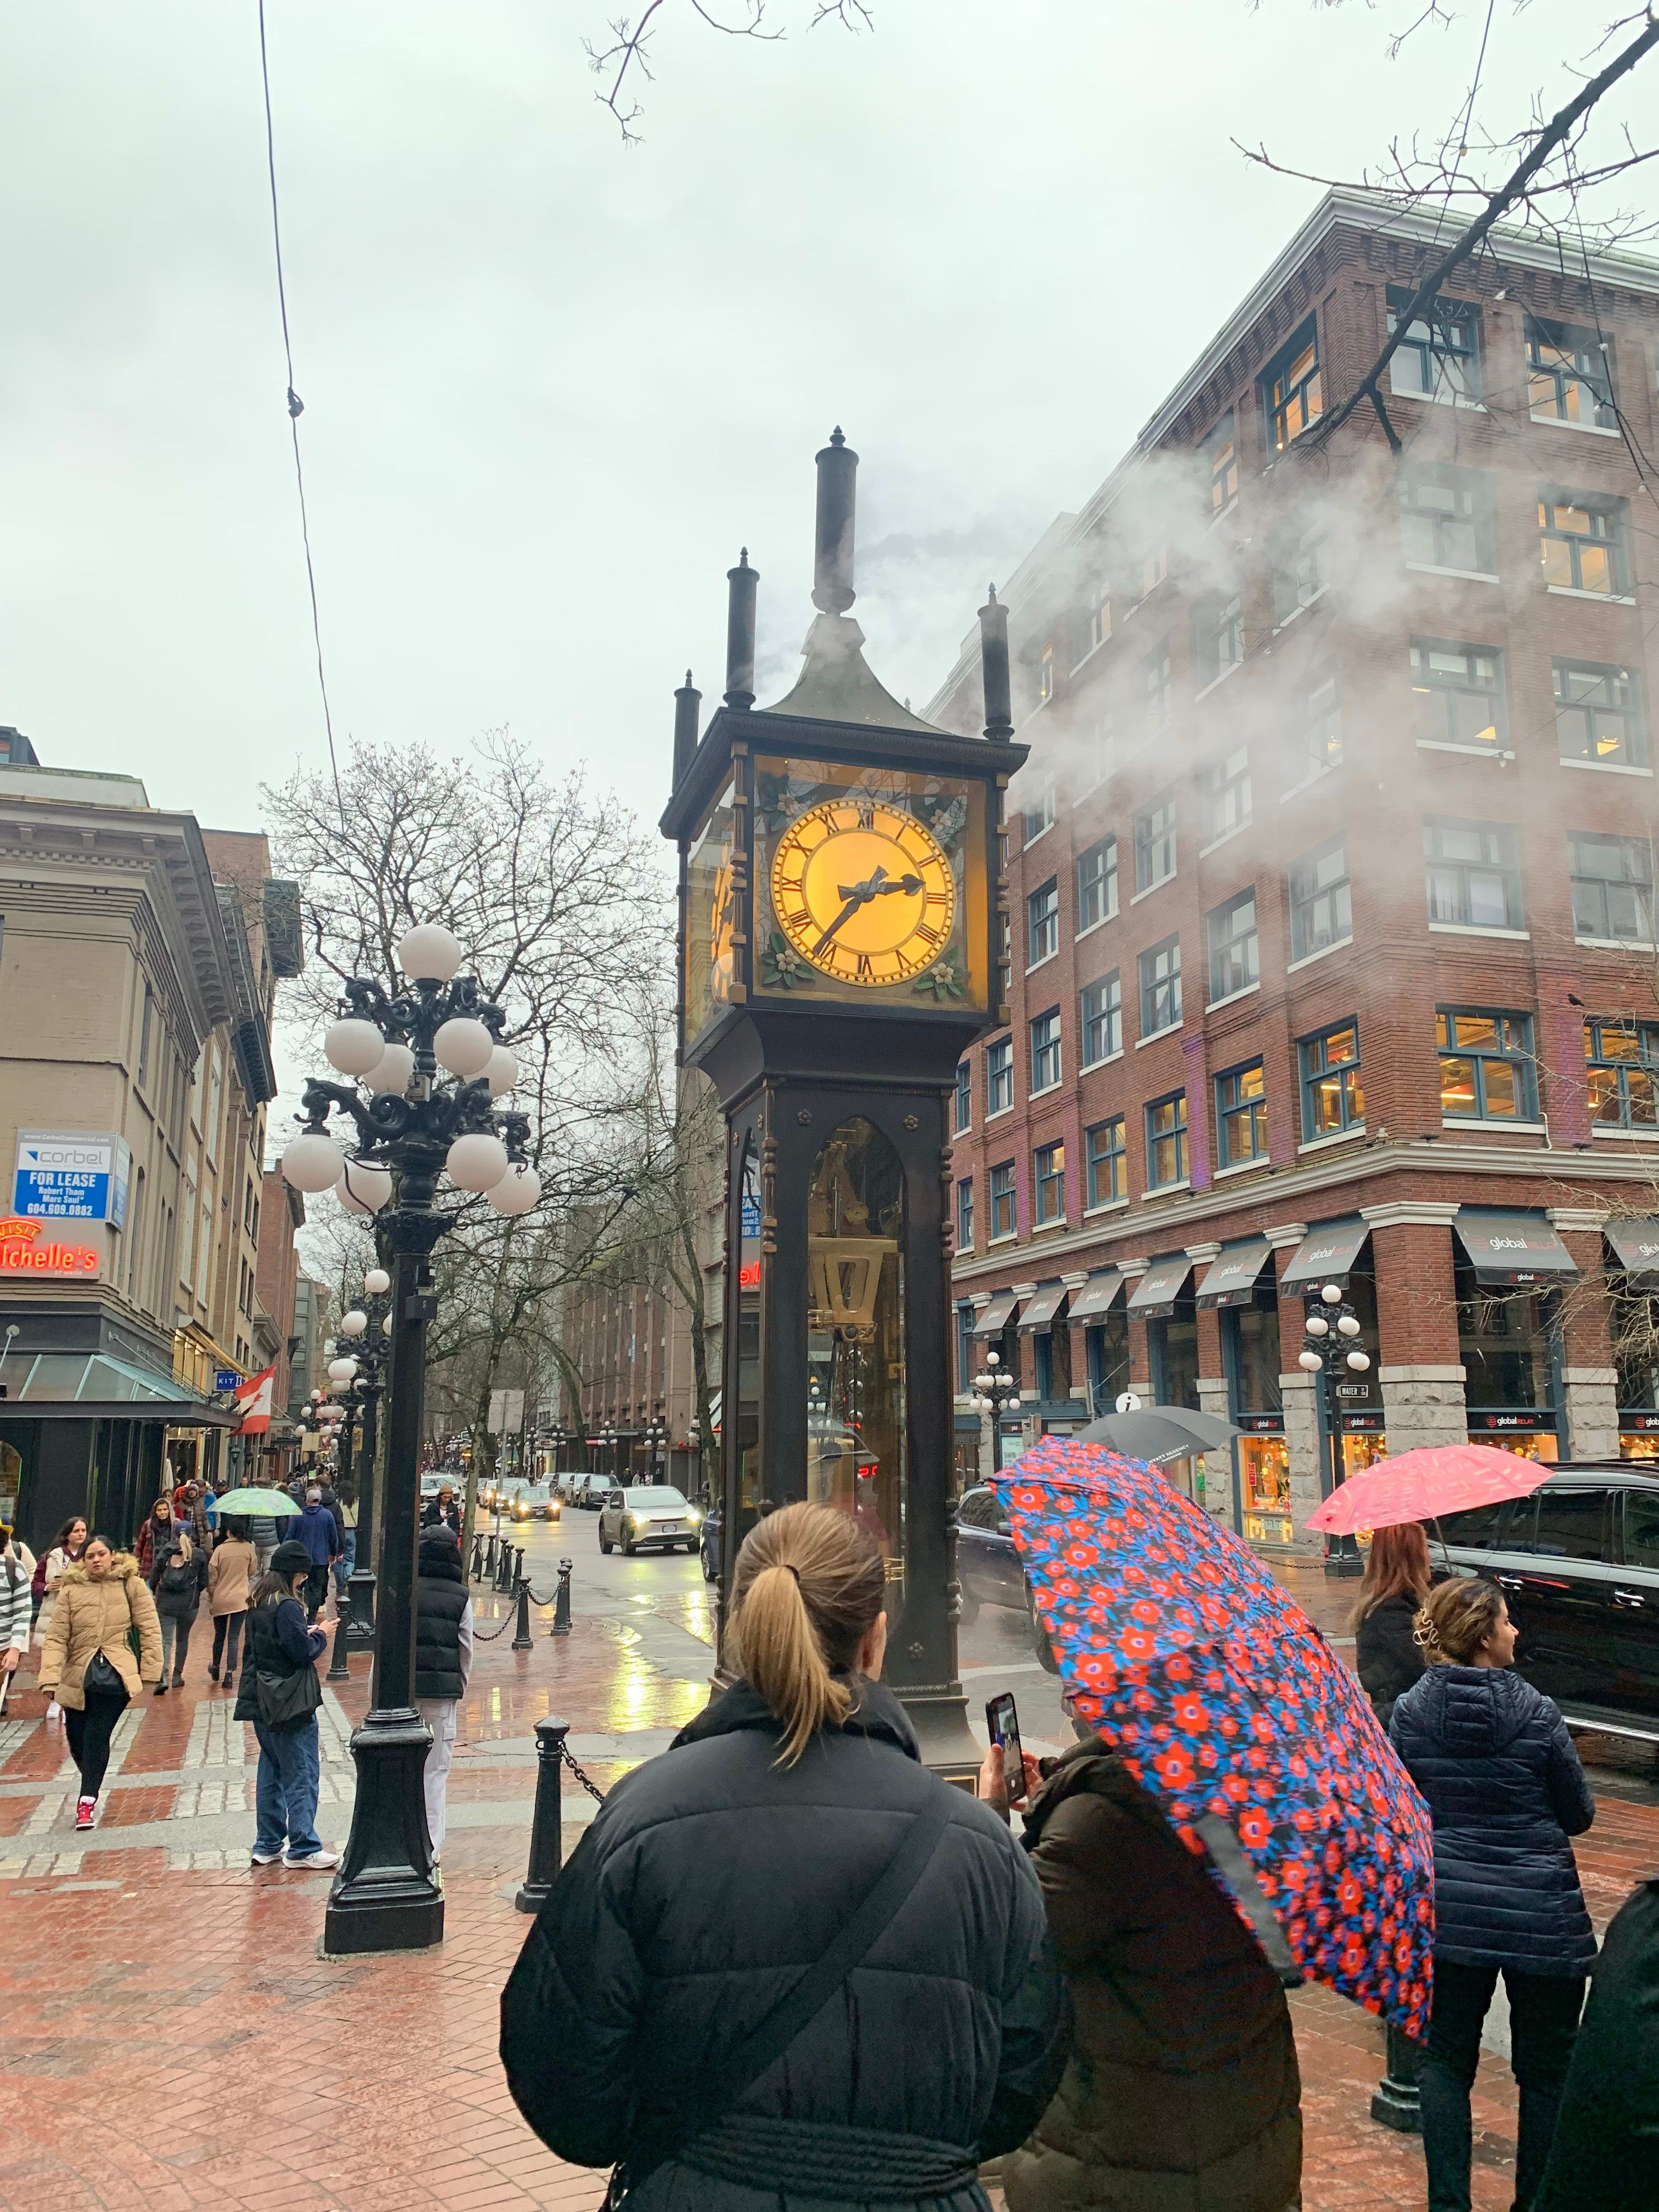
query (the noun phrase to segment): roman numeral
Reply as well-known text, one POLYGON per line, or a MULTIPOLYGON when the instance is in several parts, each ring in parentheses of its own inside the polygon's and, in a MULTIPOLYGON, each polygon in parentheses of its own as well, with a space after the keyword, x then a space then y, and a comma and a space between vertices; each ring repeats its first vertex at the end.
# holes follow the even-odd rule
POLYGON ((935 950, 943 940, 943 932, 927 923, 921 923, 915 933, 919 939, 935 950))
POLYGON ((874 980, 872 963, 869 955, 860 953, 857 958, 854 979, 860 981, 871 981, 874 980))
POLYGON ((946 894, 939 890, 930 888, 926 890, 925 904, 928 906, 945 906, 948 902, 946 894))
POLYGON ((857 827, 867 830, 873 827, 874 807, 872 802, 866 799, 861 799, 856 802, 857 827))

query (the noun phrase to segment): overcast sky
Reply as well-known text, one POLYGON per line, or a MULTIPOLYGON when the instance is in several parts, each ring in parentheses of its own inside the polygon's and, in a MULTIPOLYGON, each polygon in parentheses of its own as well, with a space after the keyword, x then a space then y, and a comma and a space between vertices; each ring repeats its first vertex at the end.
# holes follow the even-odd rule
MULTIPOLYGON (((690 660, 710 702, 720 688, 726 569, 745 542, 762 575, 763 703, 792 683, 809 610, 813 451, 838 421, 860 453, 860 615, 877 672, 919 706, 946 672, 988 576, 1004 577, 1054 514, 1083 500, 1319 197, 1243 161, 1233 133, 1310 169, 1350 173, 1398 134, 1442 125, 1467 85, 1485 10, 1476 0, 1387 60, 1387 30, 1418 7, 1238 0, 876 0, 873 35, 805 30, 811 0, 770 0, 783 44, 721 39, 667 0, 636 149, 595 101, 580 39, 605 31, 602 0, 267 0, 289 304, 335 731, 457 745, 482 727, 510 723, 558 763, 580 757, 650 817, 663 799, 674 687, 690 660)), ((232 828, 258 822, 258 783, 325 758, 289 446, 266 183, 255 0, 15 0, 0 15, 4 560, 0 717, 27 730, 47 762, 141 774, 154 800, 232 828)), ((1556 105, 1601 12, 1547 0, 1516 17, 1498 0, 1481 107, 1495 127, 1519 123, 1536 88, 1556 105)))

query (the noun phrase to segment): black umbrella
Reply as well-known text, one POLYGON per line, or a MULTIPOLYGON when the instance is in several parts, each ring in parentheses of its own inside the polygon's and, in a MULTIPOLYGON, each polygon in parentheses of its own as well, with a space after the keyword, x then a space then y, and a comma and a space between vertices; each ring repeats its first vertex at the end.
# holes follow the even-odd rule
POLYGON ((1177 1407, 1159 1405, 1114 1413, 1093 1423, 1080 1432, 1082 1441, 1103 1444, 1128 1458, 1154 1464, 1218 1449, 1240 1432, 1232 1424, 1215 1415, 1177 1407))

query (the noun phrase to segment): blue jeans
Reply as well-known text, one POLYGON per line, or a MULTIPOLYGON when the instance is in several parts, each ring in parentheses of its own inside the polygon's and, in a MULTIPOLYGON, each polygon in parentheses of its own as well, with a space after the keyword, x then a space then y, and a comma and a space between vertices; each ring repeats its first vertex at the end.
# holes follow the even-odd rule
POLYGON ((355 1569, 356 1541, 356 1532, 354 1527, 344 1531, 344 1550, 335 1563, 334 1574, 337 1595, 343 1598, 345 1595, 348 1579, 355 1569))
POLYGON ((254 1850, 271 1854, 283 1848, 285 1832, 288 1853, 298 1858, 322 1848, 314 1828, 319 1788, 319 1752, 317 1721, 313 1713, 301 1725, 274 1728, 256 1721, 254 1724, 259 1751, 256 1780, 257 1832, 254 1850))

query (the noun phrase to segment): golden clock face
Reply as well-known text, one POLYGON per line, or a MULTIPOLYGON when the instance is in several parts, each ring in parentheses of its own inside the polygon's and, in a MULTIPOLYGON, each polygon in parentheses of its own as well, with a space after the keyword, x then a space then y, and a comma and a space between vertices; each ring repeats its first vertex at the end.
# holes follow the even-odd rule
POLYGON ((841 982, 874 988, 908 980, 929 967, 949 941, 956 915, 957 887, 949 858, 932 833, 912 815, 882 801, 851 793, 818 805, 799 817, 780 837, 773 854, 770 889, 776 920, 795 952, 825 975, 841 982))

